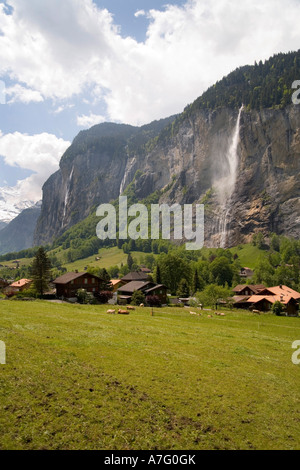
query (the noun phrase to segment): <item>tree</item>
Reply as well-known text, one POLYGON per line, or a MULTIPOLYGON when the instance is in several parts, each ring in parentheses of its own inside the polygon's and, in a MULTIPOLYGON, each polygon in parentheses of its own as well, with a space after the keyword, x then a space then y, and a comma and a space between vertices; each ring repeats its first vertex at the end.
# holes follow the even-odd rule
POLYGON ((42 298, 43 294, 48 288, 48 284, 51 277, 51 263, 43 247, 38 249, 38 250, 30 268, 30 274, 33 281, 33 284, 36 290, 42 298))
POLYGON ((134 260, 131 254, 132 253, 129 253, 127 259, 127 264, 130 271, 131 271, 134 264, 134 260))
POLYGON ((99 277, 104 280, 103 281, 101 285, 101 289, 104 291, 108 291, 112 290, 111 279, 109 274, 105 268, 101 268, 98 273, 98 277, 99 277))
POLYGON ((131 304, 137 306, 138 306, 143 303, 145 303, 145 295, 140 291, 135 291, 132 296, 131 304))
POLYGON ((231 290, 228 288, 212 284, 212 285, 207 285, 203 291, 203 292, 197 294, 197 300, 203 305, 214 307, 215 307, 218 302, 219 299, 226 299, 230 297, 231 295, 231 290))
POLYGON ((210 267, 210 271, 213 278, 213 283, 215 283, 219 285, 225 286, 226 283, 231 286, 232 285, 233 275, 234 275, 233 268, 229 261, 227 257, 221 256, 220 258, 216 258, 211 264, 210 267))
POLYGON ((157 285, 158 284, 161 284, 162 283, 161 278, 161 273, 159 265, 157 265, 156 270, 155 276, 156 280, 157 285))
POLYGON ((282 314, 284 307, 284 306, 280 301, 276 301, 272 306, 272 312, 278 316, 280 316, 282 314))
POLYGON ((178 297, 185 298, 189 297, 190 293, 189 285, 186 279, 182 279, 179 284, 178 287, 177 291, 176 293, 178 297))
POLYGON ((176 253, 171 253, 167 254, 161 254, 159 257, 158 262, 160 269, 161 275, 161 279, 162 283, 166 285, 170 290, 173 295, 176 294, 177 289, 181 279, 186 279, 190 282, 190 275, 191 271, 190 264, 176 253))
POLYGON ((196 268, 194 275, 193 286, 193 291, 194 293, 199 292, 204 289, 205 285, 205 283, 202 277, 199 277, 198 272, 198 271, 196 268))

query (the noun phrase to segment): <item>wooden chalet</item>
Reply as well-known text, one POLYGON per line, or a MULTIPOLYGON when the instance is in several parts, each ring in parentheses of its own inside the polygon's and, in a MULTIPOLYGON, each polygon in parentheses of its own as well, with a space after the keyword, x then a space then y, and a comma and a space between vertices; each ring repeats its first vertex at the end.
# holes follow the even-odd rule
POLYGON ((247 285, 243 284, 245 285, 239 285, 234 288, 233 291, 234 292, 236 296, 247 296, 256 295, 258 294, 266 288, 264 285, 247 285))
POLYGON ((141 272, 130 272, 130 273, 123 277, 121 280, 124 284, 127 283, 139 281, 149 281, 148 274, 141 272))
MULTIPOLYGON (((262 312, 266 312, 271 310, 274 303, 278 301, 283 305, 287 316, 298 316, 299 310, 300 293, 288 287, 288 286, 281 285, 273 287, 261 289, 258 293, 251 295, 242 295, 234 296, 234 307, 253 310, 257 310, 262 312)), ((246 292, 243 289, 242 292, 246 292)))
POLYGON ((167 287, 161 284, 156 284, 150 281, 133 281, 126 284, 118 289, 118 303, 123 304, 130 303, 132 298, 133 293, 136 291, 141 291, 145 296, 147 302, 147 297, 152 296, 157 296, 160 300, 161 304, 167 304, 167 287))
POLYGON ((95 294, 100 293, 102 286, 105 281, 97 276, 84 272, 79 273, 77 272, 71 272, 65 274, 58 278, 53 282, 56 288, 56 296, 59 298, 65 298, 70 299, 76 297, 76 294, 79 289, 84 289, 88 292, 95 294))

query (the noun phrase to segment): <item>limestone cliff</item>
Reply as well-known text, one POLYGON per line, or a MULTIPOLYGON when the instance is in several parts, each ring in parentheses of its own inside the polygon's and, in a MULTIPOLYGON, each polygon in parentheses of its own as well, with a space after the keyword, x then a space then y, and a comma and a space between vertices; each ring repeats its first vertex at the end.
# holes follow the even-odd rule
POLYGON ((62 160, 60 170, 48 180, 44 187, 42 213, 38 223, 35 238, 37 244, 49 242, 89 214, 94 206, 117 198, 132 181, 138 169, 140 177, 134 180, 136 198, 141 199, 157 190, 161 190, 160 202, 170 203, 205 203, 205 220, 206 246, 218 246, 221 242, 221 232, 226 231, 225 246, 232 245, 250 240, 254 231, 275 232, 298 237, 300 228, 300 186, 298 178, 300 167, 300 106, 291 105, 281 109, 241 111, 236 148, 237 165, 232 194, 227 194, 231 169, 227 156, 232 144, 233 135, 237 125, 238 109, 223 108, 213 111, 199 109, 191 113, 184 113, 163 123, 154 131, 145 135, 139 128, 118 129, 118 125, 114 125, 114 135, 107 136, 101 125, 93 130, 95 140, 86 140, 85 145, 79 146, 77 139, 62 160), (227 200, 226 218, 221 214, 225 209, 223 200, 227 200))

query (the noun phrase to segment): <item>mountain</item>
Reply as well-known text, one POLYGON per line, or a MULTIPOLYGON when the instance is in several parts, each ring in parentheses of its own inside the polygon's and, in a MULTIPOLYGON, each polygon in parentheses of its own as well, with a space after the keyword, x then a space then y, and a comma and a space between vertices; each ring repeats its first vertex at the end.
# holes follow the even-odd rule
POLYGON ((35 202, 27 200, 26 201, 16 202, 16 200, 20 201, 21 197, 17 192, 16 188, 10 187, 0 187, 0 222, 8 223, 12 221, 16 217, 25 209, 32 207, 35 202))
POLYGON ((36 224, 41 212, 41 203, 39 202, 32 207, 24 210, 14 219, 0 231, 0 255, 12 252, 17 252, 29 248, 33 246, 33 237, 36 224))
POLYGON ((6 225, 7 227, 7 223, 0 221, 0 232, 6 225))
POLYGON ((265 62, 237 69, 212 87, 179 115, 140 128, 115 124, 102 124, 79 134, 62 158, 59 171, 50 177, 43 187, 43 205, 34 238, 35 244, 47 244, 64 233, 68 229, 87 217, 99 204, 113 201, 129 187, 132 200, 137 201, 155 193, 161 203, 174 204, 204 203, 205 207, 205 245, 210 246, 230 246, 249 241, 254 233, 260 231, 266 234, 272 232, 298 237, 300 228, 300 187, 298 178, 300 167, 300 106, 292 104, 292 82, 300 78, 300 51, 293 53, 277 55, 265 62))

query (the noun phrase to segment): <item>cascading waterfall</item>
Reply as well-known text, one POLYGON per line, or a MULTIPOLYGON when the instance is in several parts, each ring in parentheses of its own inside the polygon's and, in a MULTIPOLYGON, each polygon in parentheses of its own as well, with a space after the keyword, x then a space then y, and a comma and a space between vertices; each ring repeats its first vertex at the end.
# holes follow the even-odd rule
POLYGON ((64 209, 62 223, 62 228, 64 225, 66 215, 66 211, 69 198, 69 194, 72 180, 74 171, 74 166, 73 166, 69 177, 67 183, 66 191, 65 195, 64 204, 64 209))
POLYGON ((240 128, 241 114, 244 106, 242 106, 239 111, 237 122, 235 127, 230 146, 226 155, 225 161, 227 169, 228 174, 224 177, 220 183, 221 188, 220 193, 222 198, 221 215, 219 222, 220 243, 220 247, 225 248, 227 240, 228 224, 232 203, 232 196, 234 192, 235 187, 237 178, 237 172, 239 160, 238 155, 238 147, 240 136, 240 128))

